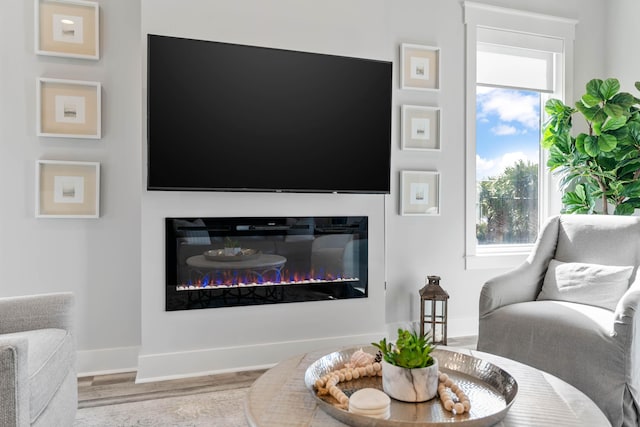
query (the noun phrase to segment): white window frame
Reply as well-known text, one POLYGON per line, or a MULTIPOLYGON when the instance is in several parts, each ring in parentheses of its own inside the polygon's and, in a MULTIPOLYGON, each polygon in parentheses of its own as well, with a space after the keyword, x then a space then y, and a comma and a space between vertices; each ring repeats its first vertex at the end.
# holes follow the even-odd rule
MULTIPOLYGON (((561 40, 564 48, 560 62, 556 67, 555 79, 556 87, 554 96, 567 100, 572 98, 573 48, 576 20, 548 15, 499 7, 467 1, 463 2, 466 33, 466 125, 465 232, 466 246, 465 252, 466 269, 497 268, 513 268, 525 260, 533 245, 491 245, 491 247, 478 247, 476 236, 476 61, 477 33, 478 28, 492 28, 517 33, 537 35, 561 40)), ((546 152, 541 149, 539 181, 539 221, 544 221, 548 216, 560 211, 560 199, 556 184, 546 168, 546 152)))

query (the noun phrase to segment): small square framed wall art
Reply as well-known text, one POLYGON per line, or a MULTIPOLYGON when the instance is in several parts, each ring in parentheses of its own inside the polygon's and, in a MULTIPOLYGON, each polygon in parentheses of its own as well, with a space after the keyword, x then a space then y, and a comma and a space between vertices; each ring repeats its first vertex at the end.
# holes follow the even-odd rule
POLYGON ((78 0, 35 0, 35 52, 40 55, 44 55, 99 60, 99 6, 97 2, 78 0))
POLYGON ((407 170, 401 171, 400 182, 400 214, 404 216, 429 216, 440 215, 440 176, 439 172, 431 171, 412 171, 407 170))
POLYGON ((56 137, 101 139, 101 83, 95 82, 42 78, 37 79, 37 136, 56 137))
POLYGON ((100 182, 100 163, 96 162, 62 161, 52 160, 36 160, 36 190, 35 217, 40 218, 99 218, 100 182))
POLYGON ((414 150, 437 151, 441 150, 440 133, 440 119, 441 115, 440 108, 425 106, 403 105, 401 109, 401 117, 402 121, 401 130, 401 148, 404 150, 414 150))
POLYGON ((440 89, 440 49, 436 47, 415 44, 401 43, 400 62, 400 76, 401 80, 400 85, 400 89, 409 89, 434 91, 440 89))

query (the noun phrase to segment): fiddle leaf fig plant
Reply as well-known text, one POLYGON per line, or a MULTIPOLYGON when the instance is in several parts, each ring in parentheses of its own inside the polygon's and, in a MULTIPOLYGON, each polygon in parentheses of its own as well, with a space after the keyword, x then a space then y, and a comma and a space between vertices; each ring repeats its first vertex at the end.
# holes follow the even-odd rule
MULTIPOLYGON (((639 99, 628 92, 620 92, 620 82, 613 77, 605 80, 593 79, 586 84, 586 92, 575 104, 575 109, 556 99, 551 99, 545 103, 545 111, 549 117, 545 124, 541 146, 549 152, 547 167, 560 178, 560 185, 563 195, 564 213, 608 214, 610 205, 614 208, 614 215, 631 215, 640 205, 640 120, 639 99), (587 131, 572 135, 573 121, 578 113, 587 124, 587 131)), ((640 91, 640 82, 635 82, 635 88, 640 91)))
POLYGON ((380 350, 385 361, 396 366, 410 369, 427 367, 432 365, 434 360, 431 353, 435 347, 432 343, 430 330, 426 335, 419 335, 414 331, 411 332, 400 328, 398 331, 398 337, 395 344, 387 342, 385 337, 378 343, 371 343, 380 350))

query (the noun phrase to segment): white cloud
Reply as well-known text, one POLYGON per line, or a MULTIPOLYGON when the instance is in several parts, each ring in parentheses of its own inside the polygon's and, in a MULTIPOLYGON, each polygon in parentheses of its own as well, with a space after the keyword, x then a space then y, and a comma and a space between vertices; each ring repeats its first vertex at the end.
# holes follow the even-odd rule
POLYGON ((533 163, 538 161, 530 158, 526 153, 519 151, 517 152, 512 152, 506 153, 499 157, 495 158, 485 159, 476 154, 476 179, 481 180, 490 177, 495 177, 501 174, 506 168, 514 165, 517 161, 521 160, 525 162, 531 161, 533 163))
POLYGON ((493 171, 496 169, 496 161, 492 159, 485 159, 476 154, 476 168, 477 180, 487 176, 491 176, 493 171))
POLYGON ((503 124, 500 124, 490 129, 496 135, 500 136, 509 135, 513 135, 518 133, 518 129, 513 126, 511 126, 503 124))
MULTIPOLYGON (((477 115, 478 119, 484 119, 490 116, 496 116, 502 126, 512 126, 515 130, 519 126, 530 129, 536 129, 540 126, 539 109, 539 97, 535 95, 530 95, 522 91, 505 89, 485 88, 478 87, 477 93, 478 97, 478 108, 477 115)), ((496 130, 500 130, 500 126, 496 126, 496 130)))
POLYGON ((529 157, 525 153, 518 151, 520 152, 516 152, 506 153, 500 158, 500 171, 502 171, 508 167, 513 166, 517 162, 521 160, 525 162, 530 161, 529 157))

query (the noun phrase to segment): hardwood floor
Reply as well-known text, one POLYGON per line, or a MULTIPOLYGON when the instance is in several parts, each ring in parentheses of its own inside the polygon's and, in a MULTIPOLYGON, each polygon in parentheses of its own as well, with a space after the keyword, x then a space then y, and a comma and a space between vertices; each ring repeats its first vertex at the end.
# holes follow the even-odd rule
POLYGON ((205 392, 220 391, 248 387, 266 370, 253 370, 203 376, 181 379, 135 384, 136 372, 82 377, 78 378, 78 409, 97 406, 112 405, 113 404, 187 395, 205 392))
MULTIPOLYGON (((136 371, 116 374, 92 376, 86 376, 78 378, 78 408, 84 408, 147 400, 168 397, 181 396, 203 392, 228 390, 247 387, 251 386, 255 380, 263 374, 266 370, 252 370, 179 379, 138 384, 135 383, 136 371)), ((477 336, 449 338, 448 345, 452 347, 470 348, 476 349, 477 336)))

